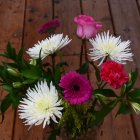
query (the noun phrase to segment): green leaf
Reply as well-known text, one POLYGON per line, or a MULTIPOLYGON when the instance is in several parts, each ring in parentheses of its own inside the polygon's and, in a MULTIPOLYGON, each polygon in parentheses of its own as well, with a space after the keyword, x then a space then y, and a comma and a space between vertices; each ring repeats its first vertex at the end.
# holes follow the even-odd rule
POLYGON ((131 109, 127 103, 123 101, 120 103, 119 111, 118 109, 116 116, 120 114, 127 114, 131 113, 131 109))
POLYGON ((12 92, 13 91, 13 87, 12 86, 8 84, 4 84, 3 86, 4 90, 9 91, 7 92, 12 92))
POLYGON ((19 104, 19 102, 21 98, 18 94, 19 93, 12 93, 14 92, 10 93, 10 97, 12 102, 12 105, 15 109, 19 104))
POLYGON ((7 50, 6 55, 7 53, 8 58, 10 58, 14 60, 15 60, 16 52, 15 47, 14 49, 9 41, 7 45, 7 50))
POLYGON ((24 51, 24 47, 21 47, 21 48, 17 56, 17 59, 21 61, 22 61, 22 59, 24 51))
POLYGON ((58 67, 68 66, 67 62, 62 62, 60 63, 59 63, 55 66, 58 67))
POLYGON ((101 110, 97 112, 94 112, 93 114, 95 117, 95 121, 94 119, 93 124, 95 124, 95 125, 99 123, 104 119, 106 115, 110 113, 115 106, 117 102, 116 101, 115 99, 114 101, 112 101, 104 106, 103 106, 101 110))
POLYGON ((30 84, 34 83, 36 81, 32 79, 28 79, 22 82, 22 83, 26 85, 27 83, 27 85, 30 84))
POLYGON ((59 83, 61 76, 60 68, 58 68, 55 70, 54 77, 54 81, 56 85, 59 84, 59 83))
POLYGON ((140 104, 140 98, 132 98, 128 100, 131 102, 135 102, 139 104, 140 104))
POLYGON ((128 93, 128 95, 129 97, 134 98, 139 98, 140 96, 140 89, 135 89, 131 91, 128 93))
POLYGON ((123 86, 122 84, 121 91, 121 97, 124 97, 126 92, 125 93, 126 89, 126 84, 124 84, 123 86))
POLYGON ((54 71, 53 79, 56 85, 58 85, 61 77, 61 75, 63 71, 62 72, 61 67, 66 66, 67 66, 69 65, 65 62, 60 62, 62 63, 58 63, 56 66, 55 73, 54 71))
POLYGON ((99 94, 104 95, 106 97, 117 97, 117 96, 113 90, 109 89, 98 89, 94 90, 93 96, 94 94, 95 96, 99 94))
POLYGON ((56 140, 56 135, 57 137, 60 133, 60 130, 59 129, 56 129, 52 130, 52 131, 48 139, 49 140, 56 140))
POLYGON ((3 122, 4 118, 4 114, 10 106, 12 103, 10 96, 11 95, 7 95, 2 101, 0 108, 2 114, 2 118, 1 122, 3 122))
POLYGON ((21 75, 29 79, 37 80, 38 79, 42 76, 42 72, 38 67, 31 65, 30 64, 30 68, 26 68, 25 70, 22 70, 21 75))
POLYGON ((76 71, 80 73, 80 74, 84 74, 87 73, 87 72, 89 68, 89 63, 85 63, 80 67, 81 68, 76 71))
POLYGON ((127 82, 126 87, 127 92, 128 91, 132 89, 138 77, 138 69, 136 69, 133 73, 132 71, 130 75, 130 80, 127 82))

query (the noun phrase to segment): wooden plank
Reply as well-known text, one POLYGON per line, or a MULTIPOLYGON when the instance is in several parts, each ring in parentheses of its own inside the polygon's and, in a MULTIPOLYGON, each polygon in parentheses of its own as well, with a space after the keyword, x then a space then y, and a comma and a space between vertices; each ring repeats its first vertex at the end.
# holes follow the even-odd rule
POLYGON ((68 34, 71 39, 72 37, 72 42, 71 42, 69 47, 65 47, 62 52, 65 55, 80 54, 81 46, 81 40, 77 39, 77 37, 75 33, 76 33, 76 25, 73 21, 74 17, 80 14, 81 12, 80 8, 80 4, 79 0, 72 0, 74 1, 68 0, 55 0, 54 3, 54 17, 55 17, 59 18, 62 22, 62 23, 61 27, 56 31, 59 33, 61 33, 68 34))
MULTIPOLYGON (((125 138, 129 139, 130 140, 135 139, 134 137, 134 133, 133 131, 130 117, 128 116, 118 117, 116 120, 114 117, 116 110, 117 109, 115 109, 112 114, 108 115, 108 116, 105 120, 101 128, 99 133, 98 134, 98 139, 110 140, 114 139, 118 138, 117 139, 121 140, 125 138), (129 133, 126 132, 130 131, 129 132, 129 133), (122 121, 125 120, 127 121, 122 121), (120 128, 122 129, 119 129, 120 128)), ((113 27, 111 20, 111 16, 109 12, 109 10, 108 1, 106 0, 84 0, 83 3, 83 10, 85 14, 92 15, 97 21, 101 21, 102 22, 104 26, 103 30, 110 30, 112 33, 113 31, 113 27), (103 10, 98 10, 101 9, 103 10)), ((90 72, 90 77, 93 77, 93 72, 90 72)), ((94 79, 93 78, 90 80, 94 81, 94 79)))
POLYGON ((139 10, 140 13, 140 0, 136 0, 139 10))
MULTIPOLYGON (((84 0, 83 2, 82 0, 83 10, 84 14, 92 16, 96 19, 94 20, 101 22, 103 25, 103 27, 102 31, 109 30, 112 32, 113 32, 112 26, 111 19, 109 11, 108 3, 107 0, 84 0), (102 9, 101 11, 98 9, 102 9), (102 12, 103 11, 105 12, 102 12)), ((97 140, 114 140, 114 136, 112 120, 112 116, 110 113, 104 120, 104 121, 97 135, 97 140)), ((94 69, 92 68, 90 68, 89 75, 91 82, 95 84, 95 78, 94 69)), ((91 46, 90 44, 87 44, 87 51, 88 53, 89 51, 88 49, 92 47, 91 46)))
MULTIPOLYGON (((109 0, 109 3, 111 8, 114 24, 115 32, 117 35, 120 34, 122 35, 124 39, 128 39, 132 41, 131 46, 132 49, 134 54, 134 60, 133 65, 138 67, 138 69, 140 69, 139 56, 139 51, 140 51, 139 47, 140 39, 139 41, 140 35, 140 27, 139 29, 140 22, 139 11, 137 6, 136 1, 128 0, 124 0, 123 2, 120 0, 117 1, 113 0, 109 0)), ((137 139, 140 139, 139 127, 140 125, 140 116, 135 116, 135 115, 133 116, 134 120, 134 126, 135 134, 137 139)), ((138 78, 137 87, 140 85, 140 75, 138 78)))
MULTIPOLYGON (((7 42, 9 41, 13 44, 17 51, 21 47, 22 41, 23 24, 24 16, 24 10, 25 0, 14 0, 14 2, 10 0, 6 0, 8 1, 0 1, 0 21, 1 19, 0 25, 1 29, 0 30, 1 37, 0 38, 0 52, 2 52, 5 50, 7 42)), ((11 140, 12 138, 13 129, 14 123, 14 116, 15 116, 14 112, 11 107, 6 113, 4 122, 1 124, 0 125, 0 139, 3 140, 11 140)), ((6 95, 8 94, 1 89, 3 88, 0 88, 0 99, 4 98, 5 94, 6 95)), ((2 58, 2 59, 0 58, 1 60, 5 60, 2 58)))
MULTIPOLYGON (((26 49, 33 46, 34 44, 38 42, 38 40, 41 40, 46 38, 46 35, 42 35, 37 32, 37 28, 41 25, 45 23, 49 20, 52 19, 52 1, 50 0, 42 0, 36 1, 32 0, 28 0, 26 6, 26 14, 25 19, 24 32, 23 45, 25 48, 26 49)), ((14 140, 40 140, 44 139, 43 129, 42 126, 35 127, 31 128, 28 132, 28 127, 25 126, 19 118, 18 113, 16 117, 15 131, 14 136, 14 140)))

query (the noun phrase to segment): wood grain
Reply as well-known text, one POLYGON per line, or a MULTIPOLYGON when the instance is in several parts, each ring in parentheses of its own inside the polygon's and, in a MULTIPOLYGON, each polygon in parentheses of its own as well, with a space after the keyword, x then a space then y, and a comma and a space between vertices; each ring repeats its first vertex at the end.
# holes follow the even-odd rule
MULTIPOLYGON (((101 31, 105 31, 110 30, 112 33, 113 31, 111 19, 111 16, 110 16, 108 4, 107 0, 84 0, 83 2, 82 0, 83 10, 84 14, 92 16, 96 19, 94 20, 101 22, 103 25, 103 27, 101 31), (101 10, 98 9, 103 9, 101 10), (102 12, 103 11, 105 12, 102 12)), ((97 135, 97 140, 114 140, 114 134, 112 120, 112 114, 109 114, 104 120, 104 121, 97 135)), ((95 76, 93 68, 90 68, 89 75, 90 75, 89 78, 90 76, 90 80, 95 86, 95 76)), ((88 49, 91 48, 91 44, 87 44, 87 51, 88 53, 89 51, 88 49)))
MULTIPOLYGON (((134 55, 134 60, 133 64, 130 65, 131 66, 133 65, 133 67, 137 66, 140 72, 139 54, 140 50, 139 46, 140 42, 140 27, 139 29, 140 22, 139 11, 137 7, 136 1, 126 0, 123 1, 123 2, 120 0, 117 1, 113 0, 109 0, 110 5, 112 13, 114 24, 115 32, 118 36, 118 34, 122 35, 123 39, 127 39, 131 40, 131 47, 133 51, 134 55)), ((140 116, 133 115, 133 119, 132 122, 134 122, 133 127, 134 125, 135 134, 137 139, 140 139, 140 134, 138 130, 140 125, 140 116)), ((139 75, 138 80, 136 86, 139 87, 140 87, 140 77, 139 75)), ((132 127, 131 125, 130 127, 132 127)))
POLYGON ((77 27, 73 20, 75 19, 73 18, 81 13, 80 4, 79 0, 55 0, 54 3, 54 17, 55 17, 59 18, 62 22, 61 26, 57 31, 57 33, 64 33, 65 35, 68 34, 69 36, 72 40, 72 41, 69 46, 65 47, 62 51, 63 55, 71 55, 80 54, 81 46, 81 40, 78 39, 76 35, 76 27, 77 27))
MULTIPOLYGON (((123 116, 115 118, 114 117, 117 110, 115 108, 114 111, 106 118, 105 123, 103 123, 101 130, 106 130, 107 128, 108 133, 103 133, 103 131, 101 132, 105 135, 99 135, 98 139, 106 139, 108 140, 110 137, 110 140, 113 138, 114 139, 116 138, 120 140, 124 139, 126 136, 129 139, 135 139, 133 128, 131 121, 131 120, 130 116, 123 116), (107 121, 109 123, 110 121, 110 126, 106 125, 107 121), (123 129, 118 129, 118 128, 122 128, 123 129), (127 121, 122 121, 125 120, 127 121), (132 137, 129 136, 131 135, 132 137), (109 133, 110 132, 112 133, 109 133), (107 138, 104 138, 105 137, 107 138)), ((113 26, 114 26, 112 20, 113 20, 111 16, 112 14, 109 8, 108 1, 106 0, 97 0, 91 1, 86 0, 84 1, 83 2, 83 8, 85 12, 86 13, 93 16, 96 19, 102 22, 104 26, 104 29, 102 30, 110 30, 111 32, 115 32, 113 26), (103 10, 98 10, 101 9, 103 10)), ((116 20, 115 24, 117 22, 116 20)), ((92 77, 94 77, 93 76, 89 76, 92 77)), ((92 75, 92 73, 90 74, 92 75)), ((113 10, 114 12, 114 9, 113 10)), ((114 17, 115 19, 115 16, 114 17)))
MULTIPOLYGON (((73 21, 73 18, 78 15, 80 15, 82 10, 85 14, 93 16, 96 20, 101 22, 104 26, 102 31, 110 30, 110 32, 116 35, 121 35, 124 40, 130 39, 132 41, 131 46, 134 53, 134 63, 129 65, 133 67, 137 66, 140 70, 139 56, 140 46, 139 48, 140 40, 140 19, 139 0, 81 0, 82 4, 80 6, 80 0, 41 0, 37 1, 31 0, 7 0, 5 1, 0 1, 0 21, 1 19, 0 25, 1 29, 0 31, 1 35, 0 42, 0 51, 4 51, 7 41, 10 40, 17 50, 23 45, 26 49, 33 46, 39 40, 45 39, 47 37, 45 34, 43 35, 37 33, 37 28, 44 23, 53 18, 59 18, 62 22, 61 26, 57 29, 57 33, 62 33, 67 34, 73 39, 70 45, 64 48, 62 52, 64 56, 63 60, 69 63, 70 69, 66 68, 67 71, 77 69, 80 61, 79 56, 81 48, 81 40, 78 39, 76 35, 76 25, 73 21)), ((119 116, 115 119, 116 107, 111 114, 106 117, 102 126, 97 135, 97 140, 125 140, 123 139, 132 140, 140 140, 140 134, 139 130, 140 122, 140 116, 119 116)), ((26 127, 18 117, 18 114, 15 116, 11 108, 7 111, 5 120, 3 124, 0 124, 0 140, 46 140, 46 139, 50 130, 48 127, 47 132, 43 130, 42 126, 32 128, 29 132, 26 127)), ((95 84, 95 78, 93 69, 90 68, 89 73, 90 80, 95 84)), ((0 99, 3 98, 6 93, 0 88, 0 99)), ((87 43, 87 53, 91 45, 87 43)), ((137 84, 140 88, 140 75, 137 84)), ((83 54, 83 61, 85 61, 85 57, 83 54)), ((56 62, 60 60, 56 57, 56 62)))
MULTIPOLYGON (((25 0, 16 0, 10 1, 12 0, 8 0, 6 1, 0 1, 0 28, 1 26, 0 33, 1 37, 0 38, 0 52, 2 52, 5 50, 7 42, 10 41, 12 44, 18 51, 21 46, 22 42, 23 24, 24 16, 24 10, 25 0)), ((15 117, 15 114, 11 107, 9 108, 7 112, 5 114, 5 119, 3 123, 1 124, 0 125, 0 139, 3 140, 12 140, 13 134, 13 129, 15 117)), ((0 88, 0 100, 4 98, 5 94, 6 95, 8 94, 1 89, 3 88, 0 88)), ((0 57, 1 61, 6 59, 4 59, 0 57)))
MULTIPOLYGON (((26 51, 27 49, 27 48, 31 47, 40 40, 44 39, 47 37, 44 33, 44 35, 38 33, 37 30, 39 26, 45 23, 49 20, 52 19, 52 1, 50 0, 42 0, 36 1, 32 0, 28 0, 26 4, 26 6, 25 11, 26 11, 25 15, 24 32, 23 41, 23 45, 25 48, 26 51)), ((23 120, 21 121, 18 116, 18 114, 17 113, 15 127, 14 140, 42 140, 43 138, 43 130, 42 126, 31 128, 28 132, 28 127, 27 127, 23 124, 23 120)))

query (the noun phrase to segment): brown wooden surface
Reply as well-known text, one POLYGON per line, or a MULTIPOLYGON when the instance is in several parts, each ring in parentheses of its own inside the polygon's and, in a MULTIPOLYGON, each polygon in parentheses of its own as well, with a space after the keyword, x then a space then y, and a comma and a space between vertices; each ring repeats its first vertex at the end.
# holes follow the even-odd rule
MULTIPOLYGON (((110 30, 111 33, 118 35, 122 35, 122 39, 129 39, 132 41, 131 46, 134 53, 135 54, 133 67, 136 66, 140 69, 140 65, 139 61, 140 57, 140 20, 140 0, 35 0, 0 0, 0 36, 0 51, 4 51, 7 42, 9 39, 18 50, 23 45, 26 49, 33 46, 38 40, 42 40, 47 36, 41 35, 37 33, 37 29, 40 25, 49 20, 55 17, 57 17, 62 20, 62 25, 57 31, 57 33, 61 33, 68 34, 73 40, 71 44, 67 47, 63 49, 64 58, 69 64, 71 69, 76 69, 80 63, 79 56, 81 48, 81 41, 77 38, 75 34, 76 30, 76 25, 73 21, 73 18, 83 12, 84 13, 92 16, 98 21, 102 22, 104 26, 103 30, 110 30)), ((102 126, 98 133, 97 140, 140 140, 140 133, 139 129, 140 125, 140 116, 133 115, 131 116, 120 116, 116 118, 114 116, 115 109, 111 114, 106 117, 102 126)), ((0 140, 45 140, 43 131, 42 126, 34 127, 29 131, 27 129, 22 123, 17 114, 11 109, 9 109, 6 114, 5 120, 3 124, 0 124, 0 140)), ((94 84, 94 75, 92 69, 90 69, 89 74, 90 79, 94 84)), ((0 95, 0 99, 6 95, 1 88, 0 95)), ((140 86, 140 75, 138 83, 137 81, 137 86, 140 86)), ((89 47, 89 44, 87 44, 87 52, 89 47)), ((83 62, 85 58, 83 55, 83 62)))
MULTIPOLYGON (((15 0, 11 1, 9 0, 3 1, 1 0, 0 3, 0 35, 1 33, 0 42, 0 50, 1 52, 5 50, 5 46, 6 46, 8 40, 11 41, 14 46, 16 46, 17 49, 21 47, 22 41, 23 25, 24 19, 25 1, 23 0, 15 0)), ((6 113, 5 115, 7 116, 3 124, 0 124, 0 140, 11 140, 13 137, 13 132, 15 123, 15 112, 10 108, 6 113)), ((1 90, 3 89, 0 89, 0 99, 1 99, 7 94, 1 90)))

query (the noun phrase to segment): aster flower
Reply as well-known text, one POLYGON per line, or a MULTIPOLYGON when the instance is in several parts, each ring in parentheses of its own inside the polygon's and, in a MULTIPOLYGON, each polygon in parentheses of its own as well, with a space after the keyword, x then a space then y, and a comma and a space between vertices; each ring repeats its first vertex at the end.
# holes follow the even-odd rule
POLYGON ((19 111, 19 115, 21 119, 25 119, 25 124, 28 125, 32 126, 33 125, 41 125, 39 124, 43 123, 43 128, 47 125, 45 124, 49 125, 51 120, 56 123, 57 123, 56 117, 61 118, 62 114, 60 111, 64 108, 59 106, 61 105, 62 101, 58 99, 58 94, 56 89, 55 86, 54 87, 51 81, 50 85, 50 89, 48 86, 46 81, 41 81, 43 82, 38 82, 34 89, 30 89, 30 87, 27 91, 27 98, 23 98, 21 102, 20 100, 19 111))
POLYGON ((85 77, 74 71, 72 71, 63 76, 61 78, 59 86, 64 89, 64 99, 70 103, 71 104, 81 104, 89 100, 91 97, 93 89, 90 83, 85 77))
POLYGON ((95 61, 101 59, 101 61, 99 65, 101 65, 103 61, 104 61, 107 56, 111 58, 110 59, 117 62, 122 64, 126 64, 126 61, 132 61, 132 58, 133 54, 131 53, 131 49, 129 47, 130 43, 129 39, 128 41, 121 41, 120 36, 119 37, 115 37, 111 35, 109 35, 109 30, 106 34, 105 32, 100 35, 100 34, 97 35, 95 39, 91 39, 89 40, 93 47, 93 48, 90 49, 90 54, 88 55, 90 55, 92 60, 95 61))
POLYGON ((124 69, 122 64, 117 63, 113 61, 106 61, 106 62, 102 64, 100 73, 101 77, 101 79, 105 81, 110 84, 110 85, 116 89, 118 89, 119 88, 129 80, 128 76, 124 69))
POLYGON ((43 33, 49 32, 50 30, 54 30, 56 28, 60 26, 60 20, 58 19, 54 19, 52 20, 51 20, 39 27, 38 32, 42 34, 43 33))
POLYGON ((51 37, 47 38, 46 39, 41 41, 42 42, 37 41, 39 42, 33 46, 35 47, 29 48, 27 52, 30 56, 31 57, 35 59, 38 59, 39 57, 40 54, 41 56, 40 55, 41 59, 43 59, 47 56, 51 54, 53 54, 57 51, 64 47, 65 46, 70 43, 71 39, 70 41, 67 35, 65 36, 67 37, 63 37, 63 34, 57 34, 53 35, 51 37))

